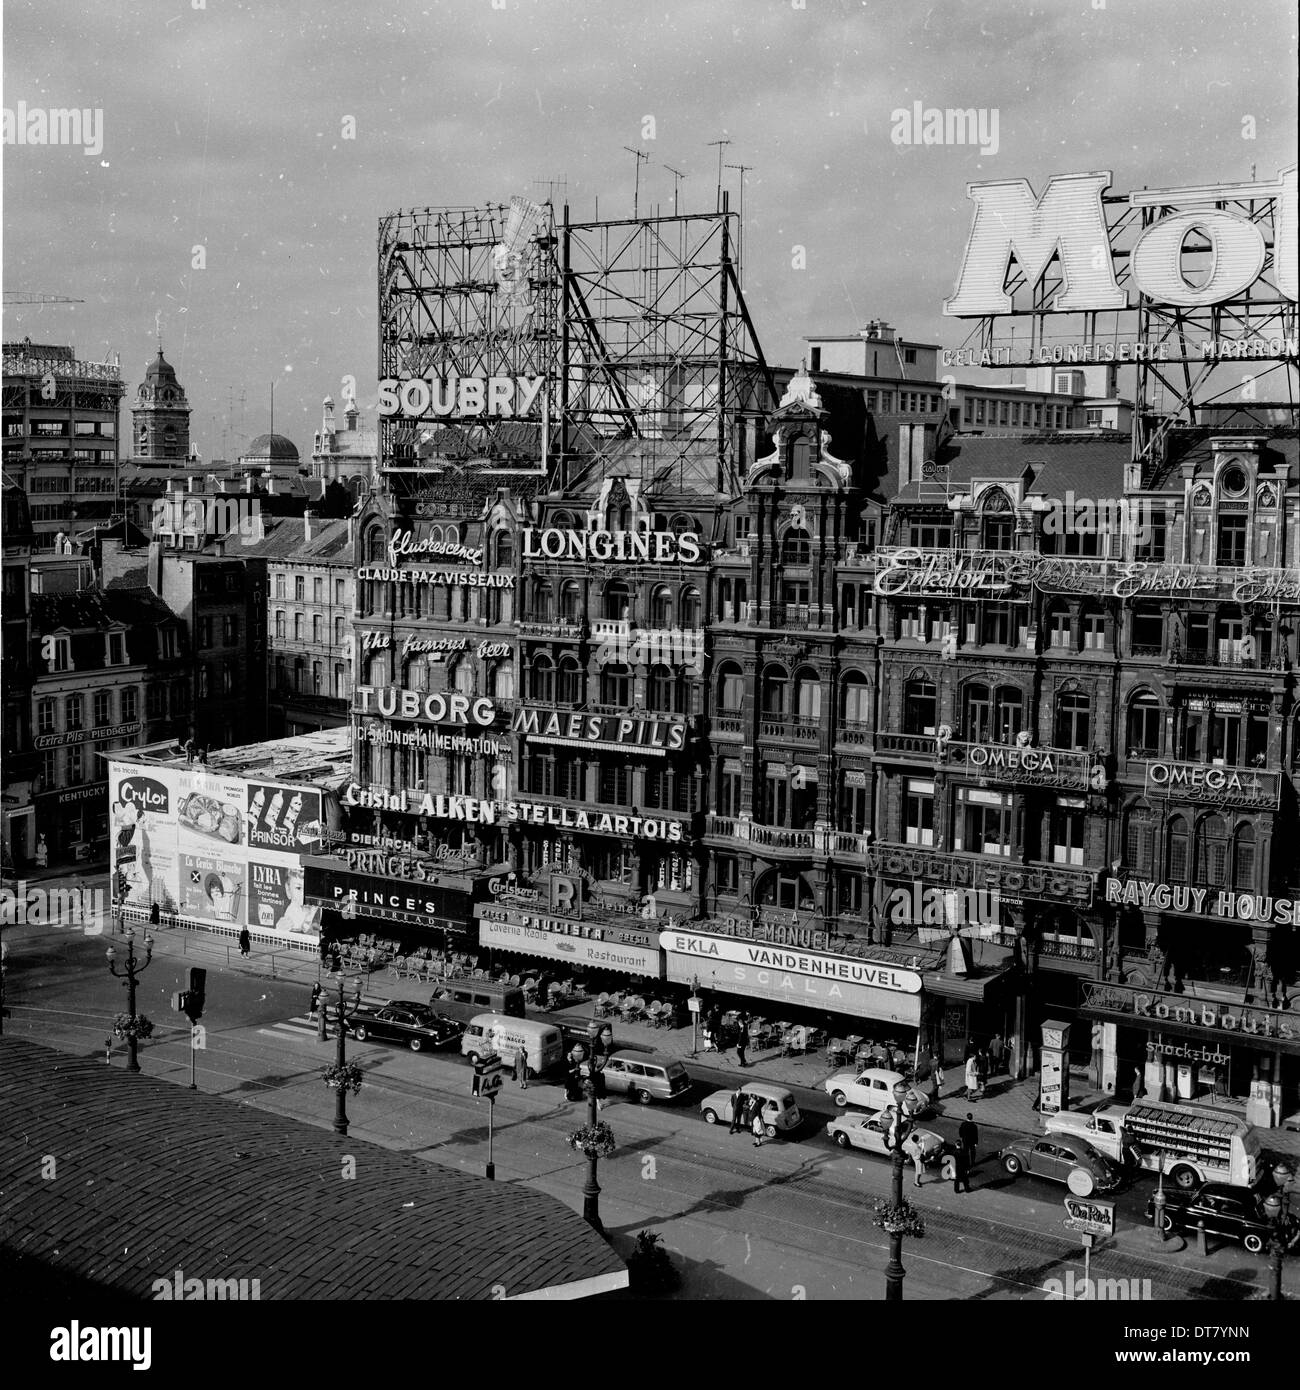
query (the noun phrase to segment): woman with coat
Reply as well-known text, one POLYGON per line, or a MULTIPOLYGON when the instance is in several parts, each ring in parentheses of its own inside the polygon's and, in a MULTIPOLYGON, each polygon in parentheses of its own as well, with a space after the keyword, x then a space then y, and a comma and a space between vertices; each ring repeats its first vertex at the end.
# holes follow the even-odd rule
POLYGON ((979 1091, 978 1062, 977 1057, 973 1052, 967 1059, 965 1065, 965 1084, 967 1092, 967 1100, 974 1101, 978 1099, 979 1091))

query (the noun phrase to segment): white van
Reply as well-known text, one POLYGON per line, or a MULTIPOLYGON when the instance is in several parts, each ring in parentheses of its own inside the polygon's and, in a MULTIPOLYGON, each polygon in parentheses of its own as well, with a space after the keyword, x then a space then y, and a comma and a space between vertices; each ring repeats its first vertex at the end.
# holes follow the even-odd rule
POLYGON ((563 1041, 559 1029, 550 1024, 498 1014, 480 1014, 469 1020, 461 1039, 461 1053, 475 1063, 481 1058, 494 1054, 509 1066, 513 1066, 520 1050, 524 1052, 529 1075, 544 1073, 559 1065, 563 1059, 563 1041))
POLYGON ((1089 1112, 1064 1111, 1043 1117, 1045 1132, 1071 1133, 1085 1139, 1101 1152, 1121 1163, 1137 1160, 1143 1168, 1166 1175, 1180 1188, 1189 1189, 1207 1181, 1251 1187, 1259 1175, 1259 1139, 1253 1127, 1231 1114, 1193 1105, 1141 1100, 1130 1105, 1104 1104, 1089 1112))

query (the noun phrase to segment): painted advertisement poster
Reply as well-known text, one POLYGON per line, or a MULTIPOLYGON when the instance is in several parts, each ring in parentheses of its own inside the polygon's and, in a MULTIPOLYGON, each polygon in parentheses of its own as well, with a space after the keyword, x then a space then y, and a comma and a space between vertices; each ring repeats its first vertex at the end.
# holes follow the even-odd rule
POLYGON ((109 765, 110 852, 114 900, 125 905, 147 908, 156 902, 161 912, 175 911, 178 904, 178 883, 176 813, 178 785, 175 771, 168 768, 147 768, 112 761, 109 765))
POLYGON ((299 862, 286 856, 249 857, 248 868, 247 923, 261 932, 296 937, 320 937, 320 905, 308 906, 304 900, 304 870, 299 862))
POLYGON ((249 848, 254 851, 270 851, 282 853, 316 852, 321 842, 321 791, 308 787, 249 781, 247 785, 247 816, 249 848))
POLYGON ((213 774, 203 765, 191 765, 179 771, 179 793, 177 811, 178 842, 181 848, 196 852, 234 849, 247 843, 244 824, 245 800, 245 784, 242 778, 213 774))
POLYGON ((182 850, 180 854, 181 912, 187 917, 217 925, 241 927, 245 925, 246 863, 242 857, 218 852, 195 852, 182 850))

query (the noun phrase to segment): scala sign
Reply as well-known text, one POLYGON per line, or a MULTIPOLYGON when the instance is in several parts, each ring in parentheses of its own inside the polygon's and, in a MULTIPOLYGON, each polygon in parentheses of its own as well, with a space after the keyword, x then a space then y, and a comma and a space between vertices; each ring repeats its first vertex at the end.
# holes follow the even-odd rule
POLYGON ((494 416, 517 419, 536 413, 536 403, 545 383, 545 377, 492 376, 487 378, 453 376, 443 379, 434 377, 386 378, 379 382, 378 415, 388 417, 400 414, 409 418, 494 416))
MULTIPOLYGON (((1127 309, 1130 297, 1117 281, 1102 197, 1113 176, 1107 171, 1055 176, 1039 199, 1026 179, 970 184, 966 189, 976 209, 955 292, 943 305, 945 315, 959 317, 997 316, 1012 312, 1012 300, 1004 287, 1012 256, 1026 285, 1036 285, 1057 256, 1061 285, 1047 312, 1071 313, 1127 309)), ((1185 307, 1207 307, 1240 296, 1255 282, 1264 266, 1269 243, 1255 221, 1206 204, 1250 197, 1276 199, 1273 243, 1276 287, 1287 300, 1297 300, 1296 166, 1291 166, 1274 183, 1151 190, 1128 195, 1133 208, 1193 207, 1147 225, 1129 251, 1129 270, 1138 292, 1154 303, 1185 307), (1185 241, 1194 232, 1210 246, 1209 270, 1199 284, 1190 283, 1181 269, 1185 241)))

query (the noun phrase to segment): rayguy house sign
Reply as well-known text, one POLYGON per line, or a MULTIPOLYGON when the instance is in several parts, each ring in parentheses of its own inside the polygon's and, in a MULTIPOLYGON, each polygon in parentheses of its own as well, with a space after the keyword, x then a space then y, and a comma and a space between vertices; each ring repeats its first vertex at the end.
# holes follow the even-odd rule
POLYGON ((1121 879, 1107 876, 1104 890, 1106 903, 1191 915, 1208 916, 1237 921, 1255 921, 1277 925, 1300 925, 1300 900, 1184 885, 1173 885, 1136 878, 1121 879))

